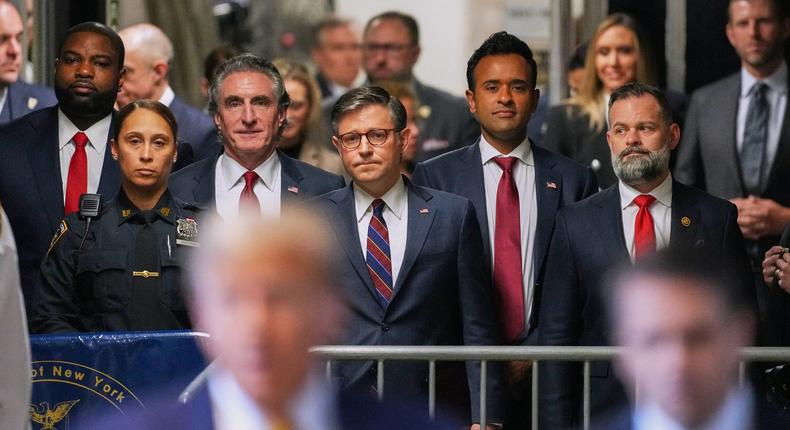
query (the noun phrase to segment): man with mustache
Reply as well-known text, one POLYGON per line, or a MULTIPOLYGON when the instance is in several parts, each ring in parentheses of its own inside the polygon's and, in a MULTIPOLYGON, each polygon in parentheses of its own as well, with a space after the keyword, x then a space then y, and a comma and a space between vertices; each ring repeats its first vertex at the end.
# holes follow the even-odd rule
MULTIPOLYGON (((604 330, 604 304, 600 296, 602 279, 609 269, 624 262, 632 262, 663 248, 686 248, 709 249, 737 261, 735 284, 751 288, 752 279, 741 233, 737 223, 737 209, 733 204, 673 180, 669 170, 670 151, 677 146, 680 136, 679 127, 673 120, 665 97, 658 89, 644 84, 631 83, 613 92, 609 104, 609 126, 607 138, 618 183, 580 202, 564 207, 558 214, 546 264, 546 275, 539 317, 539 345, 558 345, 602 346, 611 343, 604 330)), ((581 425, 582 371, 579 363, 548 362, 540 366, 540 410, 541 428, 568 428, 581 425)), ((626 399, 622 387, 615 379, 608 362, 592 362, 590 372, 591 415, 595 416, 609 408, 625 405, 626 399)))
POLYGON ((97 22, 84 22, 68 29, 61 42, 55 64, 55 93, 59 103, 55 106, 37 111, 0 128, 0 145, 5 153, 0 160, 0 197, 16 235, 22 287, 28 315, 31 315, 32 289, 38 278, 40 265, 64 215, 78 210, 80 195, 84 193, 115 194, 120 186, 120 175, 118 167, 107 148, 113 124, 113 107, 117 93, 123 82, 124 47, 120 37, 110 28, 97 22))

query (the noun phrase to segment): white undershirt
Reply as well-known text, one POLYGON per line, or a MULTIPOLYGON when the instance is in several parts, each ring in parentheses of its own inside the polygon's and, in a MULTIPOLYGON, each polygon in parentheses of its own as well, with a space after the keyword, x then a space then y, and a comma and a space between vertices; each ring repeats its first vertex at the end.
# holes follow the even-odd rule
MULTIPOLYGON (((657 199, 650 207, 649 211, 653 219, 656 239, 656 250, 669 246, 671 227, 672 178, 670 173, 663 182, 648 193, 657 199)), ((618 183, 622 213, 622 221, 625 243, 632 261, 634 261, 635 246, 634 242, 636 217, 639 209, 637 205, 633 202, 634 198, 642 194, 644 194, 620 181, 618 183)))
MULTIPOLYGON (((404 256, 406 244, 408 227, 408 204, 407 191, 402 178, 380 198, 386 203, 382 215, 387 226, 391 256, 393 287, 395 287, 404 256)), ((373 215, 372 204, 374 198, 359 187, 354 185, 355 211, 361 249, 364 258, 366 257, 368 229, 373 215)))
MULTIPOLYGON (((766 97, 769 110, 767 143, 766 141, 764 164, 762 175, 762 184, 768 179, 779 144, 779 140, 784 119, 787 100, 787 68, 786 63, 782 62, 780 67, 771 75, 760 81, 767 84, 766 97)), ((738 108, 736 142, 739 155, 743 145, 746 118, 750 102, 754 93, 753 88, 758 79, 748 73, 745 68, 741 68, 741 89, 738 108)))
MULTIPOLYGON (((107 149, 112 115, 110 114, 83 131, 88 137, 89 141, 85 148, 87 157, 87 165, 88 169, 87 176, 88 180, 87 187, 87 193, 96 193, 99 186, 105 153, 107 149)), ((73 136, 79 131, 78 127, 72 123, 64 113, 58 109, 58 135, 60 168, 64 205, 65 199, 70 161, 75 151, 75 145, 72 141, 73 136)))
POLYGON ((521 144, 508 154, 502 154, 486 141, 485 137, 481 136, 480 144, 481 160, 483 167, 489 237, 491 253, 491 266, 492 272, 494 267, 497 189, 504 170, 492 159, 502 156, 516 157, 518 160, 514 165, 512 174, 518 190, 521 245, 522 275, 522 283, 524 291, 525 327, 522 336, 528 332, 534 292, 534 244, 537 220, 537 208, 534 158, 529 141, 525 139, 521 144))
MULTIPOLYGON (((236 217, 239 213, 239 203, 242 191, 246 185, 243 176, 248 170, 242 166, 234 159, 223 153, 217 161, 215 171, 215 201, 217 211, 221 217, 228 219, 236 217)), ((261 177, 256 181, 253 190, 260 204, 262 214, 279 217, 281 204, 280 200, 281 190, 281 165, 278 154, 276 151, 253 170, 261 177)))

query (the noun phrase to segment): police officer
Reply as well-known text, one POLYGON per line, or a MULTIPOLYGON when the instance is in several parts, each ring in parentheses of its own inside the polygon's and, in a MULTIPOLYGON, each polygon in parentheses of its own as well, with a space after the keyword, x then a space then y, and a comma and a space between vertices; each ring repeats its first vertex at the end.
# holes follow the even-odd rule
POLYGON ((127 105, 118 113, 117 124, 111 146, 112 156, 118 163, 122 175, 121 189, 115 199, 104 204, 91 218, 90 205, 81 205, 81 211, 67 216, 61 223, 42 264, 39 284, 36 288, 32 327, 36 333, 103 331, 181 329, 190 327, 180 288, 181 262, 188 247, 197 245, 196 208, 172 197, 167 187, 168 176, 177 157, 177 124, 170 110, 158 101, 138 100, 127 105))

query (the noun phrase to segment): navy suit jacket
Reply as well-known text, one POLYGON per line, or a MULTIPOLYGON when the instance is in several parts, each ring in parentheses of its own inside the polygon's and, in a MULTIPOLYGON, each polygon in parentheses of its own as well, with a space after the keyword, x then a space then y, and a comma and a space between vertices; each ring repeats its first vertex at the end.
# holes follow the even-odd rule
MULTIPOLYGON (((0 161, 0 200, 9 217, 16 240, 19 257, 21 281, 28 315, 33 315, 31 308, 33 295, 32 289, 39 278, 39 268, 54 235, 64 215, 64 199, 59 156, 58 131, 58 108, 55 106, 32 113, 0 127, 0 147, 4 151, 0 161)), ((98 192, 106 197, 116 195, 120 187, 120 173, 117 162, 111 158, 108 137, 98 192)))
MULTIPOLYGON (((285 203, 293 201, 299 201, 321 195, 344 186, 343 178, 289 157, 278 151, 273 155, 279 157, 281 165, 281 201, 285 203)), ((218 155, 196 162, 171 175, 169 183, 170 192, 179 199, 192 203, 202 208, 215 207, 215 174, 218 155)))
POLYGON ((51 88, 38 85, 27 84, 21 80, 9 85, 5 102, 0 113, 0 124, 4 124, 11 121, 26 115, 34 111, 53 106, 57 103, 54 92, 51 88))
POLYGON ((415 161, 422 161, 461 147, 474 140, 479 134, 479 125, 470 112, 466 100, 429 86, 415 80, 414 84, 416 96, 421 107, 421 111, 425 111, 428 115, 421 123, 415 161))
POLYGON ((211 117, 205 113, 189 105, 179 98, 175 97, 169 107, 177 122, 178 126, 178 136, 179 140, 188 142, 192 147, 194 154, 194 161, 196 161, 215 156, 221 152, 222 145, 219 141, 217 135, 217 129, 211 117))
MULTIPOLYGON (((179 404, 170 399, 162 399, 146 404, 146 409, 135 410, 124 415, 118 414, 106 417, 86 426, 87 429, 102 430, 106 429, 125 430, 136 430, 140 429, 153 430, 211 430, 215 429, 211 398, 207 386, 203 386, 186 404, 179 404)), ((339 424, 341 430, 398 430, 405 429, 428 430, 449 430, 461 428, 454 423, 450 423, 440 418, 432 422, 415 411, 422 410, 423 405, 413 407, 402 399, 398 404, 382 404, 371 398, 351 395, 347 393, 341 393, 336 399, 339 424)))
MULTIPOLYGON (((754 414, 752 427, 749 428, 764 430, 782 430, 790 428, 790 419, 778 413, 767 408, 759 408, 754 414)), ((632 409, 622 409, 596 422, 591 423, 591 430, 634 430, 634 421, 632 409)))
MULTIPOLYGON (((629 262, 629 256, 624 237, 618 184, 617 183, 596 195, 564 208, 559 212, 546 264, 546 274, 542 298, 538 337, 540 345, 564 345, 603 346, 609 344, 606 334, 604 307, 600 296, 604 276, 612 267, 629 262)), ((709 195, 673 180, 670 239, 669 247, 699 248, 713 251, 733 258, 739 265, 735 270, 741 285, 752 287, 753 282, 743 239, 737 223, 737 209, 729 202, 709 195), (682 221, 685 217, 687 226, 682 221)), ((581 400, 582 374, 579 364, 548 362, 540 366, 540 407, 541 429, 568 428, 581 422, 581 400)), ((591 414, 595 415, 615 406, 623 406, 626 400, 622 387, 615 378, 608 362, 591 362, 591 414)))
MULTIPOLYGON (((543 268, 546 254, 548 250, 556 214, 560 208, 589 196, 598 191, 593 171, 565 157, 531 144, 535 166, 536 197, 538 210, 536 234, 534 244, 535 294, 533 318, 537 323, 538 306, 543 278, 543 268), (549 187, 553 183, 556 187, 549 187)), ((479 138, 474 144, 451 152, 417 165, 412 178, 415 183, 462 196, 470 200, 474 205, 480 228, 485 259, 488 268, 491 260, 491 254, 483 169, 479 138)), ((530 331, 532 333, 537 324, 532 324, 530 331)))
MULTIPOLYGON (((323 218, 331 221, 340 251, 338 284, 343 288, 352 311, 345 343, 356 345, 488 345, 499 343, 493 315, 490 279, 482 259, 482 242, 474 209, 468 200, 451 194, 413 185, 406 179, 408 212, 406 248, 391 302, 385 309, 376 298, 376 291, 368 272, 357 229, 353 183, 319 198, 315 202, 323 218)), ((384 396, 424 396, 427 391, 428 364, 400 361, 385 363, 384 396)), ((371 362, 343 361, 334 366, 345 388, 375 380, 376 365, 371 362)), ((502 422, 501 377, 497 366, 489 364, 488 383, 488 422, 502 422)), ((479 363, 466 366, 473 420, 479 419, 479 363)), ((437 376, 445 370, 456 377, 447 379, 458 384, 459 377, 463 382, 463 368, 437 370, 437 376)))

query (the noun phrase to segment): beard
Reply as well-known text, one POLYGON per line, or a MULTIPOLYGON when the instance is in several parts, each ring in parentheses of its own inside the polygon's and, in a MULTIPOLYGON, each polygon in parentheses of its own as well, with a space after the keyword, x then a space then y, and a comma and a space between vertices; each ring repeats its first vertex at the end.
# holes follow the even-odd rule
POLYGON ((622 182, 632 187, 644 184, 659 178, 669 170, 670 150, 667 144, 663 148, 656 151, 650 151, 641 146, 633 147, 628 147, 617 156, 612 154, 612 163, 615 174, 622 182), (626 159, 624 158, 631 154, 641 154, 646 156, 633 157, 626 159))
POLYGON ((110 114, 114 108, 117 92, 116 88, 103 92, 96 92, 87 96, 83 96, 72 93, 69 89, 56 84, 54 89, 59 106, 64 113, 71 114, 80 117, 93 117, 104 116, 110 114))

